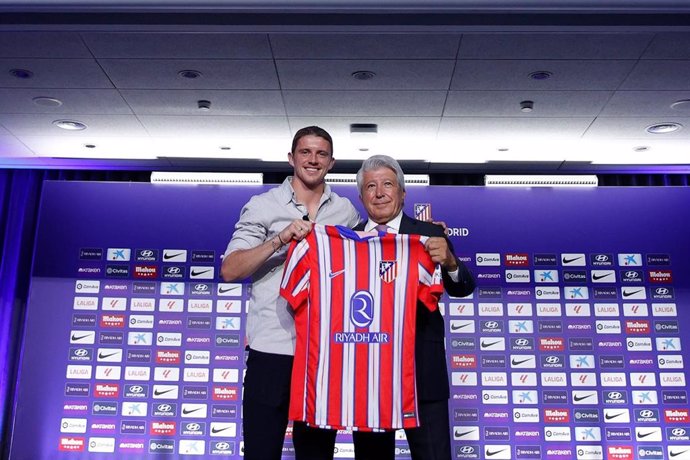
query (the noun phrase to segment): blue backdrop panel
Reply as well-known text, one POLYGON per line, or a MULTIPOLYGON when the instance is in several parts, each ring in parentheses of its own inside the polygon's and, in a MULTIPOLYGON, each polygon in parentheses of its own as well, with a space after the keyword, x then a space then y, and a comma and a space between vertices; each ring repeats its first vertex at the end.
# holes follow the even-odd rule
MULTIPOLYGON (((445 221, 457 253, 477 275, 478 288, 469 299, 443 298, 451 388, 451 420, 454 458, 462 459, 677 459, 690 458, 690 416, 684 364, 688 357, 688 263, 687 250, 689 190, 684 188, 504 189, 449 187, 410 187, 407 192, 405 211, 445 221)), ((98 458, 153 458, 165 454, 187 459, 201 455, 241 458, 241 386, 244 363, 244 319, 249 284, 223 284, 219 278, 220 260, 243 203, 269 186, 250 187, 48 182, 44 188, 11 447, 13 459, 98 458)), ((339 435, 336 458, 353 457, 348 433, 339 435)), ((355 187, 341 186, 335 190, 358 203, 355 187)), ((404 437, 398 441, 397 456, 409 458, 404 437)), ((284 457, 294 456, 288 435, 284 457)))

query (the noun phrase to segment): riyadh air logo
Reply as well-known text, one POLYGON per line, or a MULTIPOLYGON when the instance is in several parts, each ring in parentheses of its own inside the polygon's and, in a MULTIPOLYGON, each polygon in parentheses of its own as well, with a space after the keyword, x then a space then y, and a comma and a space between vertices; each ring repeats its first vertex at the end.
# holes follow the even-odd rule
POLYGON ((414 217, 419 220, 424 221, 431 221, 431 207, 430 203, 414 203, 414 217))
POLYGON ((350 300, 350 320, 356 327, 365 328, 369 327, 373 320, 373 316, 374 300, 372 294, 367 291, 362 290, 355 293, 350 300))
POLYGON ((397 261, 380 261, 379 266, 379 275, 382 281, 389 283, 395 280, 397 276, 397 261))

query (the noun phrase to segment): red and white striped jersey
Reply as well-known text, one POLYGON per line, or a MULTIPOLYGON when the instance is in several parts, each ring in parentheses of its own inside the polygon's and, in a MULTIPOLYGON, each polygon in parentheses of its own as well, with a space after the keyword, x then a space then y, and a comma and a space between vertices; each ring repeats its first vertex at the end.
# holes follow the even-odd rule
POLYGON ((435 310, 443 290, 440 268, 433 263, 424 246, 427 237, 418 235, 357 233, 345 227, 315 225, 306 238, 290 246, 280 291, 294 309, 297 337, 292 376, 289 418, 305 422, 313 426, 342 429, 349 428, 362 430, 411 428, 419 425, 416 403, 415 367, 415 325, 418 300, 431 310, 435 310))

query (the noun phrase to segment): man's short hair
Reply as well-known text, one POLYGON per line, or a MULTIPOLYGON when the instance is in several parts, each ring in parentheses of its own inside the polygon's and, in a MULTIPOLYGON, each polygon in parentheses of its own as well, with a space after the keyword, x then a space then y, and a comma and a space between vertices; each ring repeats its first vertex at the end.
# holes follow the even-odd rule
POLYGON ((386 155, 373 155, 365 160, 357 173, 356 178, 358 189, 361 195, 363 185, 363 176, 364 172, 376 170, 384 167, 392 170, 395 174, 400 188, 404 191, 405 189, 404 178, 404 174, 400 165, 394 158, 386 155))
POLYGON ((294 154, 299 140, 303 137, 310 135, 320 137, 324 139, 329 142, 331 149, 331 155, 333 152, 333 141, 331 135, 325 130, 317 126, 310 126, 299 129, 295 134, 293 138, 291 152, 294 154))

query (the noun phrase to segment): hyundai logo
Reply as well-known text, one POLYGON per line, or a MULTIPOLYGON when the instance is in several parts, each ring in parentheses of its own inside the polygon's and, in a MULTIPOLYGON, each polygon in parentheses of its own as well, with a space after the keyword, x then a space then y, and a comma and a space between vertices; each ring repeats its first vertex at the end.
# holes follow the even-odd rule
POLYGON ((671 432, 673 436, 685 436, 686 434, 686 430, 682 428, 674 428, 671 432))
POLYGON ((130 392, 133 393, 142 393, 143 391, 143 387, 138 385, 135 385, 130 387, 130 392))
POLYGON ((151 250, 143 250, 141 251, 140 252, 140 256, 143 257, 148 257, 146 258, 153 256, 153 251, 151 250))
POLYGON ((595 260, 598 262, 605 262, 609 260, 609 259, 608 255, 602 254, 598 254, 600 255, 596 255, 595 260))
POLYGON ((651 410, 641 410, 639 414, 640 414, 641 417, 646 418, 652 417, 654 416, 654 412, 651 410))
POLYGON ((215 448, 218 450, 229 450, 230 448, 230 444, 227 442, 218 442, 215 444, 215 448))
POLYGON ((639 277, 639 273, 635 271, 627 271, 625 274, 626 278, 637 278, 639 277))
POLYGON ((611 399, 617 400, 622 398, 622 393, 613 391, 608 393, 608 398, 611 399))
POLYGON ((668 288, 660 287, 655 289, 655 291, 657 295, 666 295, 669 293, 669 289, 668 288))
POLYGON ((518 346, 523 346, 528 345, 529 342, 528 339, 520 338, 522 339, 516 339, 514 343, 518 346))
POLYGON ((488 321, 485 323, 485 327, 490 329, 494 329, 498 327, 498 322, 494 321, 488 321))
POLYGON ((172 406, 168 404, 161 404, 157 406, 157 410, 159 411, 166 412, 171 410, 172 408, 172 406))
POLYGON ((560 362, 560 358, 556 356, 548 356, 545 360, 546 363, 550 364, 554 364, 560 362))
POLYGON ((76 349, 74 353, 75 356, 82 357, 88 355, 88 350, 84 349, 76 349))
POLYGON ((189 423, 186 425, 186 429, 192 431, 198 431, 200 428, 200 424, 196 423, 189 423))
POLYGON ((172 274, 179 274, 180 272, 180 268, 178 267, 168 267, 167 269, 167 273, 172 274))
POLYGON ((198 291, 207 291, 209 288, 207 284, 201 284, 201 283, 195 285, 195 290, 198 291))
POLYGON ((471 454, 475 452, 475 448, 472 446, 462 446, 459 450, 460 453, 465 454, 471 454))

